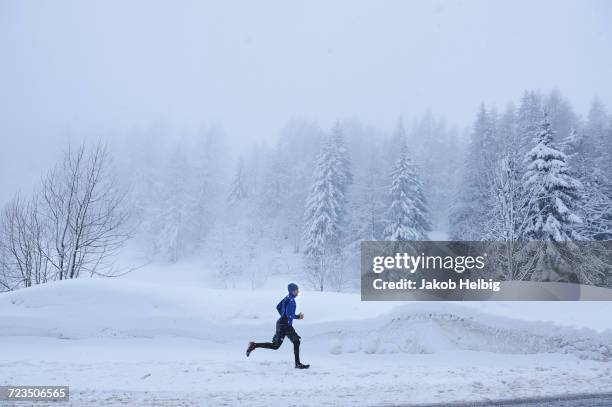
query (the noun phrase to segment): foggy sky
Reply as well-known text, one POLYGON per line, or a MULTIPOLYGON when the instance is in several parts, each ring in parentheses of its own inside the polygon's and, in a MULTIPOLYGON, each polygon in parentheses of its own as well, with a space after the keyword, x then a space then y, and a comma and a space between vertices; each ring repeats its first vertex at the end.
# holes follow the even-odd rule
POLYGON ((221 122, 236 147, 260 139, 273 139, 287 119, 298 117, 314 119, 327 128, 334 119, 355 116, 388 131, 401 113, 409 120, 429 108, 461 127, 470 123, 481 101, 502 107, 511 99, 517 100, 526 87, 548 91, 556 87, 570 100, 582 116, 596 94, 608 107, 612 107, 612 2, 604 1, 225 1, 221 2, 151 1, 34 1, 0 0, 0 202, 19 187, 46 169, 68 137, 77 139, 82 136, 125 137, 134 129, 160 122, 186 129, 221 122))

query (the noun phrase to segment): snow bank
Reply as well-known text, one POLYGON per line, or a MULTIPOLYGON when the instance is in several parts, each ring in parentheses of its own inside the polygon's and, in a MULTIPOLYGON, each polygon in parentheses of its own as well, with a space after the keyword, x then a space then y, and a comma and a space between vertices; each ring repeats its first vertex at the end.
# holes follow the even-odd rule
POLYGON ((524 321, 486 314, 454 304, 413 304, 398 308, 390 315, 368 323, 363 322, 352 329, 346 329, 331 335, 333 343, 329 352, 336 354, 362 351, 371 354, 400 353, 425 354, 459 350, 514 354, 556 353, 571 354, 583 359, 606 361, 612 359, 612 333, 608 331, 601 333, 592 330, 563 327, 550 323, 524 321))
MULTIPOLYGON (((285 293, 277 291, 220 290, 191 286, 153 284, 121 279, 83 279, 52 283, 10 293, 0 294, 0 336, 33 336, 71 339, 106 338, 149 338, 167 336, 205 340, 221 343, 232 341, 245 341, 253 337, 271 337, 276 316, 275 304, 285 293)), ((612 333, 561 326, 545 322, 530 322, 489 314, 455 303, 419 303, 361 302, 358 295, 333 293, 305 292, 298 302, 298 312, 303 310, 307 318, 299 323, 300 334, 311 339, 311 343, 334 354, 361 352, 369 354, 427 354, 459 350, 491 352, 505 354, 561 353, 574 355, 582 359, 609 360, 612 356, 612 333)))

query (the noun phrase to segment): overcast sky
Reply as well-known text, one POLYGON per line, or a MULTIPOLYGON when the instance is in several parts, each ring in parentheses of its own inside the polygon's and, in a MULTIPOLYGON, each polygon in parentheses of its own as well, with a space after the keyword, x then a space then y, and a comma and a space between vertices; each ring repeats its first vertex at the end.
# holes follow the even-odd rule
POLYGON ((221 122, 232 139, 249 143, 255 139, 274 137, 287 119, 299 116, 317 120, 326 127, 336 118, 355 116, 384 130, 391 128, 400 113, 411 119, 429 108, 461 127, 471 122, 480 101, 504 106, 509 99, 517 99, 525 88, 547 90, 558 87, 582 115, 596 94, 609 107, 612 103, 612 1, 286 1, 116 1, 0 1, 0 186, 12 190, 18 182, 15 172, 37 174, 45 161, 39 154, 57 150, 68 134, 116 137, 158 121, 182 128, 195 128, 204 123, 221 122))

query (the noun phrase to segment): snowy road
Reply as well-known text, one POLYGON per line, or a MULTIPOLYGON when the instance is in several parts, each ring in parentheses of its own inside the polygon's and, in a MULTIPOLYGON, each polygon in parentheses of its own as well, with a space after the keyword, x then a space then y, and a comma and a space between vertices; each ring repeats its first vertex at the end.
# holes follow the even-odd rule
POLYGON ((305 343, 303 359, 313 365, 309 371, 296 371, 291 364, 291 347, 286 344, 278 351, 258 350, 249 358, 244 357, 244 342, 221 343, 173 338, 93 340, 71 340, 23 338, 0 338, 0 383, 5 384, 71 385, 71 406, 119 406, 232 406, 237 405, 262 406, 318 406, 407 405, 505 398, 511 395, 518 397, 539 397, 560 394, 584 393, 588 389, 612 392, 612 363, 582 360, 570 355, 547 354, 535 355, 507 355, 484 352, 454 351, 435 354, 365 354, 361 352, 333 355, 317 346, 305 343), (38 351, 27 352, 42 346, 54 353, 45 357, 38 351))
POLYGON ((534 398, 528 399, 494 401, 462 403, 427 404, 398 406, 394 407, 608 407, 612 406, 612 393, 602 393, 604 394, 580 395, 576 395, 557 397, 534 398))
MULTIPOLYGON (((79 394, 78 400, 65 403, 37 404, 38 407, 55 406, 59 407, 64 406, 133 406, 164 407, 177 407, 210 406, 210 400, 195 400, 196 395, 190 399, 175 395, 151 392, 142 393, 128 392, 99 392, 90 394, 84 393, 79 394)), ((608 407, 612 406, 612 394, 602 394, 600 395, 583 395, 526 399, 483 402, 457 403, 415 404, 400 404, 396 405, 384 404, 354 404, 359 405, 393 407, 608 407)), ((308 405, 295 400, 287 400, 285 406, 293 406, 308 405)), ((220 405, 233 405, 231 400, 217 400, 220 405)), ((239 401, 249 405, 253 400, 248 398, 243 398, 239 401)), ((0 402, 0 406, 9 407, 8 403, 4 404, 0 402)), ((14 404, 10 407, 19 407, 19 404, 14 404)))

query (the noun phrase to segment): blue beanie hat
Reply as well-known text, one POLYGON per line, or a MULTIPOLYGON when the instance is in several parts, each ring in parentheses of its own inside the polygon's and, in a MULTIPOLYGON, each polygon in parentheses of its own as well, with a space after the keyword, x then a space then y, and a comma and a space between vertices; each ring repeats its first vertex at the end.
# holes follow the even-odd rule
POLYGON ((291 284, 288 284, 288 292, 290 292, 290 293, 294 291, 299 288, 297 284, 293 283, 289 283, 291 284))

